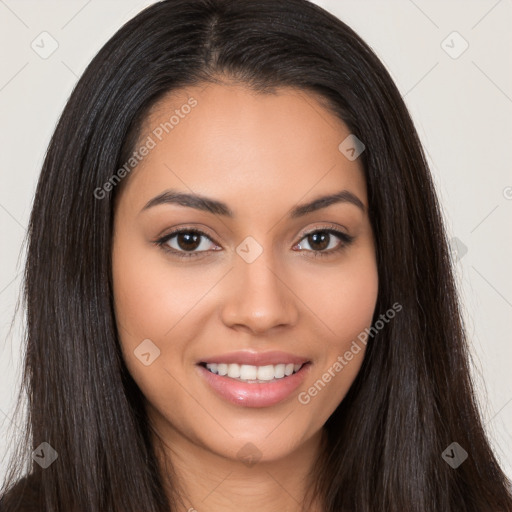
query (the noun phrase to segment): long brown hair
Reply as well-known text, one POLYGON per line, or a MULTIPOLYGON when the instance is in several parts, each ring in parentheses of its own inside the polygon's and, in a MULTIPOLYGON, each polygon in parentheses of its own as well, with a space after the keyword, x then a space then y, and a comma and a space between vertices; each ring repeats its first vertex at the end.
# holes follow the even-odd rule
MULTIPOLYGON (((350 390, 326 424, 327 442, 311 477, 326 512, 512 511, 510 484, 500 468, 486 437, 471 383, 468 350, 455 287, 444 226, 428 167, 410 116, 391 77, 369 47, 342 21, 306 0, 166 0, 150 6, 121 28, 102 48, 81 77, 64 110, 51 141, 40 176, 29 225, 24 294, 27 311, 27 340, 22 392, 28 397, 27 442, 18 449, 2 491, 8 491, 27 467, 31 477, 23 481, 34 489, 38 510, 49 512, 160 512, 176 510, 164 492, 140 392, 121 357, 113 305, 111 262, 113 206, 119 188, 113 187, 99 200, 97 191, 121 167, 134 148, 142 122, 151 106, 171 90, 228 76, 264 94, 279 86, 291 86, 318 93, 366 147, 362 159, 367 183, 371 222, 376 240, 379 288, 375 320, 397 301, 404 310, 369 339, 363 365, 350 390), (45 470, 31 461, 29 453, 45 441, 58 452, 58 460, 45 470), (468 458, 455 469, 441 455, 454 441, 468 453, 468 458)), ((2 503, 5 511, 18 511, 16 493, 10 493, 2 503)))

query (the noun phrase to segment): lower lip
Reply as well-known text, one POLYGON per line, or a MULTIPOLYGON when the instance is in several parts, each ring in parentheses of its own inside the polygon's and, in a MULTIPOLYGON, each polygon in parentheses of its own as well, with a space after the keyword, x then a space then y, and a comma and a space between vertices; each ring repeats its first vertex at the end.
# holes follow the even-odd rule
POLYGON ((202 376, 213 390, 224 399, 231 403, 246 407, 268 407, 276 404, 288 398, 303 382, 310 370, 311 363, 305 363, 298 372, 287 377, 265 383, 246 383, 226 376, 222 376, 213 373, 204 367, 199 365, 197 366, 202 376))

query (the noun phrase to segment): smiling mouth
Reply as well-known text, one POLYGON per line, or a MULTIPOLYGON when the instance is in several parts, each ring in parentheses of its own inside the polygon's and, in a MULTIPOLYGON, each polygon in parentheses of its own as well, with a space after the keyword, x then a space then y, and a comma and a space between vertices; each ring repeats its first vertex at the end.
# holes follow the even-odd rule
MULTIPOLYGON (((272 358, 277 364, 262 364, 256 365, 244 364, 240 361, 233 363, 222 363, 223 360, 235 359, 235 356, 220 356, 216 362, 202 362, 196 364, 200 376, 211 390, 224 400, 238 406, 254 408, 270 407, 278 404, 289 398, 311 373, 312 361, 286 355, 281 360, 278 354, 253 357, 253 359, 265 359, 265 363, 272 358), (288 363, 280 363, 284 358, 288 359, 288 363)), ((251 358, 246 356, 246 360, 251 358)))
POLYGON ((301 364, 283 363, 272 365, 264 365, 260 366, 232 363, 199 363, 210 372, 217 375, 227 377, 241 382, 259 384, 274 382, 292 375, 298 372, 306 363, 301 364))

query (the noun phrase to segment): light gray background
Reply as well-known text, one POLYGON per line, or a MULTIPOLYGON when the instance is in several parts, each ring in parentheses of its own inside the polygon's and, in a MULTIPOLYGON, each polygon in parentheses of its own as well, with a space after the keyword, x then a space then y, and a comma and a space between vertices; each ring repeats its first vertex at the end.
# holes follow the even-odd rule
MULTIPOLYGON (((511 153, 512 129, 512 0, 444 1, 410 0, 388 1, 317 0, 318 4, 332 12, 353 28, 371 45, 393 76, 411 112, 428 155, 449 231, 458 253, 457 276, 475 362, 475 376, 488 432, 498 457, 508 475, 512 477, 512 348, 510 331, 512 327, 512 245, 511 235, 512 191, 511 153), (458 57, 465 44, 470 46, 458 57)), ((59 115, 75 83, 90 60, 119 27, 152 1, 122 0, 44 1, 0 0, 0 117, 1 162, 0 170, 0 480, 3 476, 9 447, 5 435, 12 419, 15 391, 19 383, 22 354, 22 314, 18 315, 14 328, 9 330, 20 288, 24 256, 21 247, 44 154, 59 115), (58 49, 45 60, 31 48, 31 42, 50 49, 50 40, 40 41, 45 30, 58 42, 58 49)))

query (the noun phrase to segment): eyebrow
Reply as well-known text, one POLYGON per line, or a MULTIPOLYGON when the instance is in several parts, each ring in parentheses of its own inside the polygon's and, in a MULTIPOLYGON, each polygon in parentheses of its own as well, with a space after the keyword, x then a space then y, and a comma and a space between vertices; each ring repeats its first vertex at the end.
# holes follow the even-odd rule
MULTIPOLYGON (((167 190, 148 201, 141 211, 141 212, 156 206, 166 204, 175 204, 231 218, 235 217, 233 211, 224 203, 201 195, 185 193, 170 189, 172 190, 167 190)), ((360 199, 354 194, 347 190, 342 190, 336 193, 319 197, 307 203, 296 206, 289 213, 290 218, 295 219, 337 203, 346 203, 354 205, 365 212, 366 208, 360 199)))

